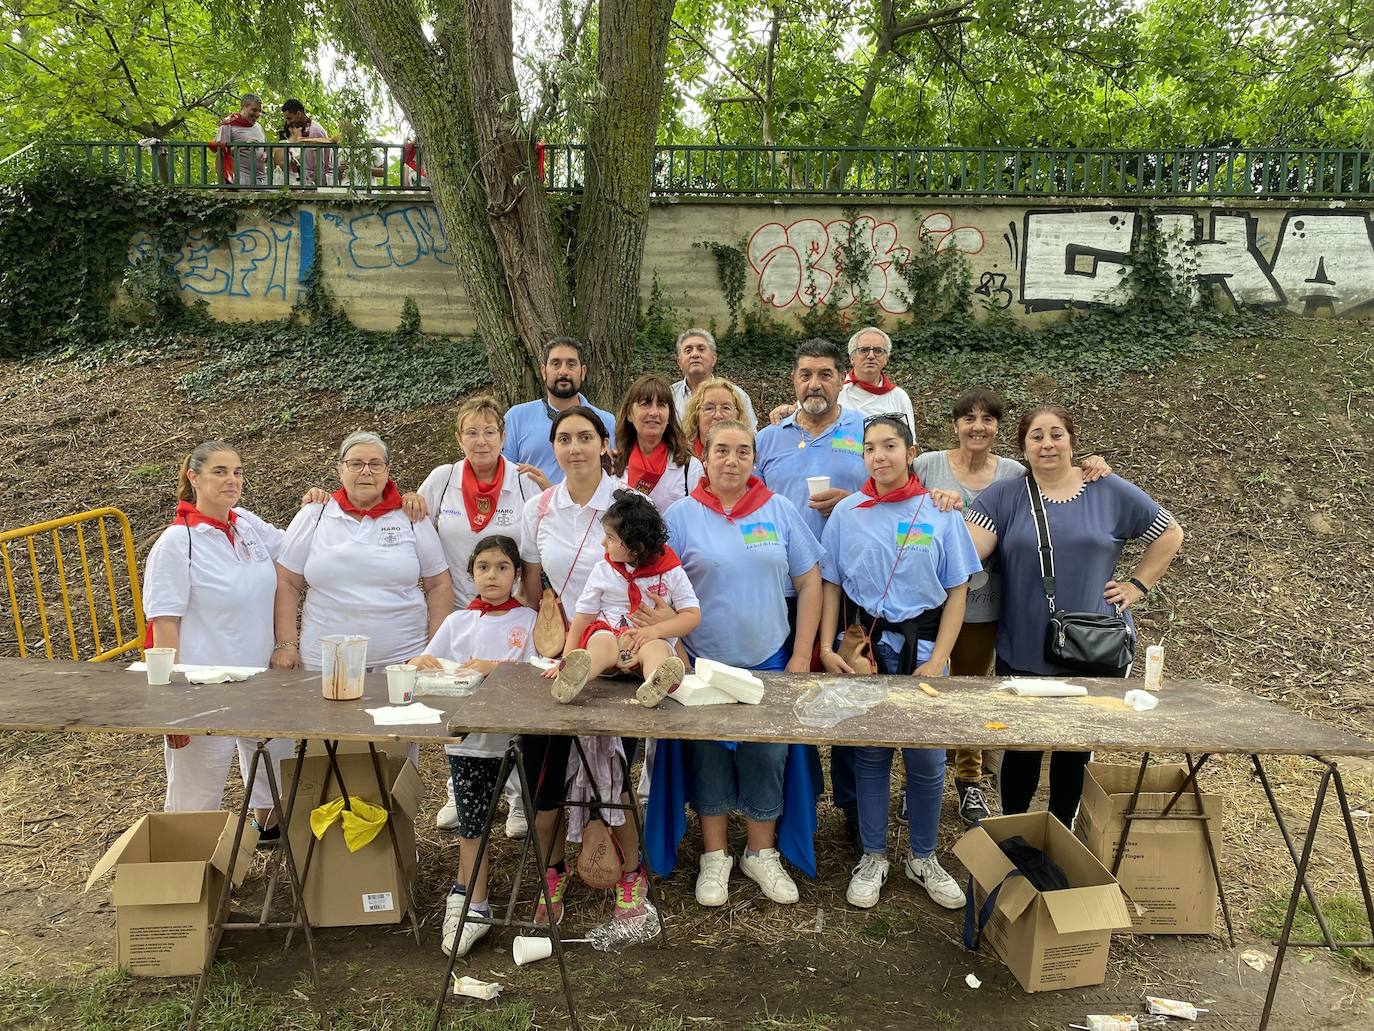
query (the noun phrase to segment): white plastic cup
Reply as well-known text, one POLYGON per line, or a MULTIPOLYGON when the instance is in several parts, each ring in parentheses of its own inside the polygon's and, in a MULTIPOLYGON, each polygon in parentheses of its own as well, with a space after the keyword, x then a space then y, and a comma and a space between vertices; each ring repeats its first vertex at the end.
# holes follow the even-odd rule
POLYGON ((512 948, 513 959, 518 966, 527 965, 549 957, 552 953, 552 942, 550 938, 534 936, 518 936, 513 939, 512 948))
POLYGON ((409 704, 413 699, 413 694, 417 676, 417 667, 409 664, 394 664, 384 667, 387 676, 388 696, 390 704, 395 705, 409 704))
POLYGON ((170 677, 175 661, 176 649, 163 647, 159 648, 146 648, 144 653, 147 670, 147 684, 152 685, 166 685, 170 683, 170 677))
POLYGON ((818 494, 827 490, 830 488, 830 476, 811 476, 806 479, 809 497, 813 498, 818 494))

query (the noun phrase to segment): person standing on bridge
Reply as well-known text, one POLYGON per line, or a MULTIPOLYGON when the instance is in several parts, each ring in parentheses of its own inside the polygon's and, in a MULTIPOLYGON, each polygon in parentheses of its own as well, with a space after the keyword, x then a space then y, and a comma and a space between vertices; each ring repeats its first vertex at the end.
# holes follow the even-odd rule
POLYGON ((266 138, 260 122, 263 104, 261 96, 249 93, 242 96, 239 111, 224 118, 219 124, 216 137, 208 146, 219 155, 221 182, 244 186, 267 185, 269 166, 266 150, 249 144, 265 144, 266 138))
POLYGON ((572 337, 560 336, 550 340, 544 345, 542 370, 546 391, 543 397, 511 407, 505 414, 506 436, 503 452, 506 458, 516 464, 519 472, 529 476, 539 484, 541 490, 563 482, 564 472, 557 461, 550 437, 551 426, 559 412, 575 407, 591 411, 599 417, 607 432, 610 448, 614 448, 615 419, 611 413, 595 407, 580 393, 586 374, 582 344, 572 337))
MULTIPOLYGON (((678 336, 676 344, 677 364, 684 378, 672 384, 673 403, 679 420, 685 419, 688 403, 692 395, 704 383, 714 378, 717 361, 717 345, 714 337, 709 331, 699 328, 691 328, 684 331, 678 336)), ((757 419, 750 398, 740 389, 743 406, 738 418, 753 430, 757 427, 757 419)))

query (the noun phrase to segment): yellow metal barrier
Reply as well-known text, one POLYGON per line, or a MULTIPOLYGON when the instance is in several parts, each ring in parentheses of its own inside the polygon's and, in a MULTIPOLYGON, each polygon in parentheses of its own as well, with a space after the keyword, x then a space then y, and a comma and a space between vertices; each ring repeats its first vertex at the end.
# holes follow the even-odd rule
POLYGON ((19 656, 27 658, 29 650, 20 596, 33 599, 46 658, 55 659, 53 622, 44 589, 45 577, 51 574, 56 580, 71 660, 105 661, 130 652, 138 653, 142 646, 145 628, 135 548, 130 524, 124 513, 110 506, 0 533, 0 565, 3 569, 19 656), (11 553, 12 544, 26 556, 31 582, 21 591, 11 553), (71 564, 63 550, 64 530, 70 548, 74 542, 81 575, 70 585, 71 564), (123 562, 112 557, 108 520, 113 520, 123 546, 123 562), (87 549, 87 529, 93 529, 99 543, 100 568, 95 568, 87 549), (113 630, 113 647, 107 647, 102 632, 102 621, 106 632, 113 630), (34 544, 46 537, 51 549, 40 549, 34 544), (92 644, 94 654, 87 654, 86 644, 92 644), (78 591, 74 608, 73 587, 78 591), (116 565, 121 567, 117 584, 116 565))

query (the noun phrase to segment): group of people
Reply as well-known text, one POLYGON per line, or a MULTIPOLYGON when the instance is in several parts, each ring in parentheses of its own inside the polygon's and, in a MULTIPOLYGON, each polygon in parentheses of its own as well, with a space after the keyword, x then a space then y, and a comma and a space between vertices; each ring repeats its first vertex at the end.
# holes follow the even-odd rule
POLYGON ((338 137, 331 135, 309 113, 301 100, 289 97, 280 107, 282 121, 275 133, 275 141, 291 145, 267 151, 267 136, 261 123, 264 102, 260 95, 250 93, 241 96, 239 110, 220 120, 215 139, 208 145, 218 156, 222 181, 242 186, 296 185, 301 186, 331 185, 334 181, 334 148, 328 145, 338 143, 338 137))
MULTIPOLYGON (((792 376, 795 404, 775 408, 760 431, 747 393, 718 374, 712 334, 691 328, 676 341, 681 380, 639 376, 612 415, 581 395, 587 369, 579 341, 559 336, 543 346, 544 396, 506 409, 485 395, 459 405, 454 435, 461 454, 404 496, 391 477, 388 445, 374 433, 352 433, 338 449, 338 490, 313 489, 284 531, 240 507, 244 473, 237 450, 221 440, 200 444, 183 465, 176 518, 150 553, 143 597, 154 644, 179 648, 178 662, 318 668, 322 634, 366 633, 370 667, 408 661, 427 669, 449 659, 480 672, 535 656, 536 609, 553 598, 562 618, 561 663, 548 672, 553 697, 567 702, 596 674, 627 673, 642 705, 658 705, 699 657, 750 669, 920 675, 1051 675, 1069 672, 1046 658, 1047 603, 1035 514, 1042 507, 1054 548, 1057 605, 1074 610, 1127 612, 1164 576, 1183 539, 1169 511, 1100 460, 1079 462, 1077 427, 1069 411, 1046 405, 1022 413, 1015 432, 1022 463, 995 454, 1006 413, 998 396, 980 388, 963 393, 950 412, 955 447, 920 453, 910 398, 885 375, 893 343, 881 329, 864 327, 842 348, 823 338, 798 346, 792 376), (1124 543, 1145 546, 1128 578, 1116 576, 1124 543)), ((623 861, 614 914, 631 918, 645 912, 648 865, 662 876, 673 870, 688 805, 698 814, 702 848, 694 892, 701 906, 725 905, 735 863, 726 840, 729 813, 744 815, 746 841, 738 868, 777 904, 799 899, 785 860, 814 877, 814 833, 822 776, 816 750, 784 743, 663 740, 644 747, 646 857, 624 815, 605 810, 623 861)), ((449 799, 438 821, 457 830, 462 860, 445 918, 443 950, 465 954, 490 926, 469 921, 454 939, 465 894, 476 914, 488 913, 485 870, 473 866, 507 740, 483 733, 450 745, 449 799)), ((859 856, 846 897, 856 908, 875 906, 887 876, 891 749, 833 747, 830 753, 831 792, 859 856)), ((521 735, 521 751, 536 813, 511 812, 507 832, 536 834, 553 913, 541 901, 537 920, 560 918, 569 880, 560 815, 579 766, 570 738, 521 735)), ((941 907, 962 907, 965 894, 936 858, 946 759, 943 749, 903 749, 902 817, 910 826, 902 869, 941 907)), ((218 809, 233 743, 167 738, 168 808, 218 809)), ((1025 812, 1039 786, 1041 754, 1006 752, 997 777, 1003 813, 1025 812)), ((1071 826, 1081 793, 1086 752, 1054 752, 1050 762, 1049 810, 1071 826)), ((634 800, 627 772, 642 743, 610 738, 582 776, 610 777, 602 796, 634 800)), ((988 814, 980 753, 957 753, 955 774, 961 818, 973 824, 988 814)), ((277 832, 268 799, 252 799, 267 838, 277 832)), ((574 808, 569 830, 576 841, 582 824, 574 808)))

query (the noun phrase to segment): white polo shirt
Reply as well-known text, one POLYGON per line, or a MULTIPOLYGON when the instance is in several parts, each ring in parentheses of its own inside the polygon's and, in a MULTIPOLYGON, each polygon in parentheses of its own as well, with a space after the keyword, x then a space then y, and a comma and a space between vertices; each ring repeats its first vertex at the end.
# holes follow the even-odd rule
MULTIPOLYGON (((671 391, 675 410, 679 420, 685 419, 686 407, 692 393, 684 377, 671 385, 671 391)), ((736 388, 744 398, 745 411, 742 415, 742 420, 751 428, 757 428, 758 422, 751 400, 747 394, 736 384, 736 388)))
POLYGON ((146 560, 143 593, 145 618, 180 617, 178 663, 267 667, 274 646, 273 609, 277 574, 274 563, 284 532, 247 510, 236 508, 235 541, 232 545, 222 530, 205 524, 168 526, 160 535, 146 560))
POLYGON ((913 406, 909 396, 903 388, 897 387, 883 394, 873 394, 854 384, 847 383, 842 386, 837 402, 843 407, 861 413, 865 419, 874 415, 891 413, 902 416, 915 437, 916 429, 913 406))
POLYGON ((519 473, 515 463, 508 460, 495 511, 482 531, 473 532, 465 508, 462 487, 463 470, 466 464, 465 460, 435 468, 418 489, 427 504, 430 518, 438 534, 453 582, 456 609, 464 607, 477 595, 475 585, 468 571, 468 562, 478 539, 493 534, 507 535, 520 542, 520 522, 525 502, 539 494, 539 488, 532 479, 519 473))
POLYGON ((526 502, 521 521, 520 552, 523 561, 540 563, 553 589, 559 596, 565 614, 571 623, 575 606, 594 567, 604 556, 602 517, 614 500, 612 493, 622 485, 610 475, 604 473, 596 490, 586 507, 576 504, 569 495, 565 481, 526 502), (541 501, 546 511, 540 516, 541 501))
POLYGON ((287 529, 276 561, 285 569, 303 576, 308 588, 303 609, 300 643, 301 664, 308 669, 320 668, 320 636, 332 634, 357 634, 369 637, 367 663, 369 669, 400 662, 422 653, 428 638, 428 614, 420 580, 449 570, 435 527, 427 521, 413 524, 399 508, 374 518, 353 519, 332 499, 322 507, 318 503, 302 507, 287 529))
MULTIPOLYGON (((460 609, 449 615, 423 651, 430 655, 463 663, 473 659, 520 662, 528 661, 534 655, 533 634, 536 612, 528 607, 483 615, 472 609, 460 609)), ((499 758, 504 752, 510 740, 511 734, 478 733, 468 735, 461 743, 445 744, 445 752, 450 755, 499 758)))
MULTIPOLYGON (((646 495, 662 515, 674 504, 690 494, 704 475, 704 468, 700 460, 693 456, 686 467, 679 465, 670 455, 666 469, 652 490, 646 495)), ((632 489, 628 484, 628 472, 618 480, 617 486, 632 489)))

